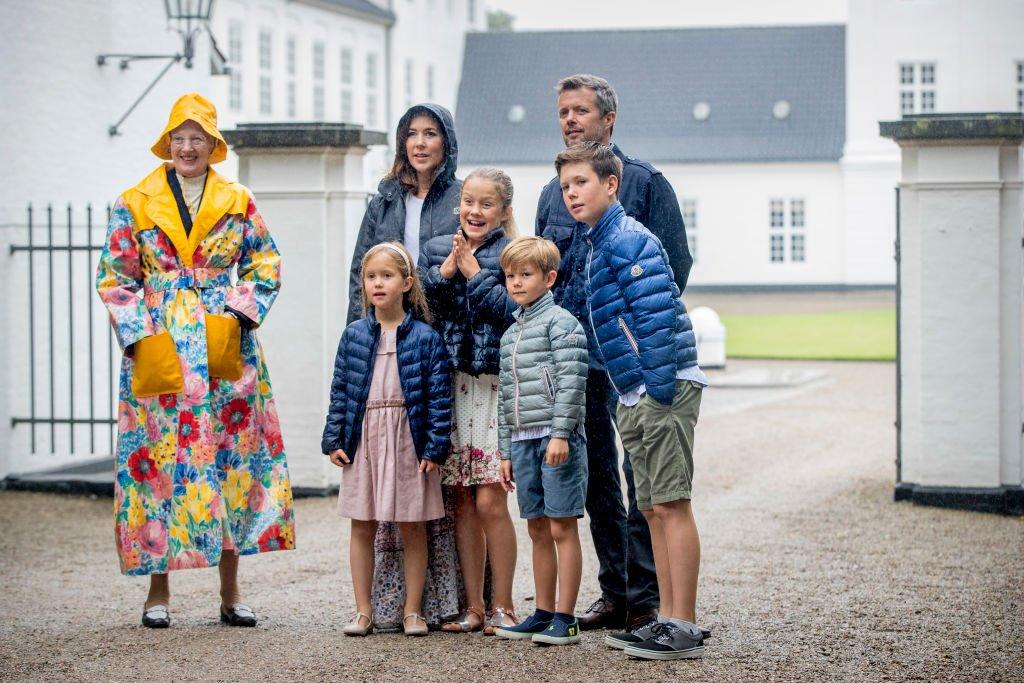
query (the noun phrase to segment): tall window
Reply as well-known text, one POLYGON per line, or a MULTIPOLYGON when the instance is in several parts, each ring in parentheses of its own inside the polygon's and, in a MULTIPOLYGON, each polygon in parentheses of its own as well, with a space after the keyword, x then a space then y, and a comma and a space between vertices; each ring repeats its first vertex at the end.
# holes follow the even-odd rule
POLYGON ((288 117, 294 119, 297 115, 297 110, 296 83, 295 83, 297 59, 297 45, 295 36, 289 35, 286 42, 286 60, 288 81, 287 88, 287 99, 288 117))
POLYGON ((229 23, 228 56, 231 67, 229 86, 229 105, 231 109, 237 111, 242 109, 242 26, 240 22, 234 21, 229 23))
POLYGON ((1016 64, 1017 101, 1017 110, 1024 113, 1024 61, 1018 61, 1016 64))
POLYGON ((264 115, 272 115, 272 81, 271 77, 272 59, 272 35, 269 29, 261 29, 259 33, 259 44, 260 92, 259 90, 260 113, 264 115))
POLYGON ((475 0, 467 0, 467 12, 468 20, 470 24, 474 24, 476 21, 476 4, 475 0))
POLYGON ((315 120, 323 120, 325 117, 324 94, 324 75, 325 71, 324 58, 324 42, 318 41, 313 44, 313 116, 315 120))
POLYGON ((434 91, 434 65, 428 65, 426 71, 426 98, 431 101, 435 98, 434 91))
POLYGON ((405 84, 405 105, 407 109, 413 105, 414 92, 413 80, 414 76, 414 64, 412 59, 407 59, 405 63, 405 70, 404 74, 405 84))
POLYGON ((366 57, 366 85, 367 89, 366 110, 366 126, 370 127, 378 125, 377 120, 378 96, 377 90, 378 86, 378 62, 377 55, 373 53, 368 53, 366 57))
POLYGON ((771 263, 780 263, 788 261, 797 263, 806 262, 805 211, 805 203, 803 198, 788 199, 770 199, 769 238, 769 258, 771 263))
POLYGON ((353 121, 353 97, 352 93, 353 73, 353 56, 350 48, 342 47, 340 54, 340 113, 342 121, 349 122, 353 121))
POLYGON ((698 234, 697 203, 696 199, 686 199, 684 198, 681 203, 681 207, 688 249, 695 264, 698 259, 698 234))
POLYGON ((902 115, 934 112, 936 107, 936 65, 932 63, 900 63, 899 68, 900 90, 900 110, 902 115))

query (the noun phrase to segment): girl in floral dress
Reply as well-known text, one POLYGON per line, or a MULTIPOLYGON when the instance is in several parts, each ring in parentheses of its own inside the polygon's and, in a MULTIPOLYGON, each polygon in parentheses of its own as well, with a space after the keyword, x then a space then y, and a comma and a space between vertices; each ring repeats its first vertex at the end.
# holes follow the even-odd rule
POLYGON ((435 328, 442 333, 451 356, 454 373, 453 453, 442 470, 442 483, 454 492, 456 539, 466 598, 465 611, 457 618, 441 626, 445 630, 459 632, 483 630, 490 636, 496 627, 516 625, 511 593, 516 557, 516 538, 507 506, 507 492, 501 487, 497 424, 498 380, 501 335, 511 324, 515 304, 508 295, 499 263, 500 254, 512 236, 512 185, 508 176, 498 169, 484 168, 472 172, 462 184, 459 213, 461 229, 453 236, 439 236, 428 241, 421 249, 420 262, 427 298, 435 318, 435 328), (491 609, 485 612, 484 591, 485 558, 489 560, 492 595, 491 609))
POLYGON ((342 516, 351 518, 350 561, 357 608, 355 619, 342 630, 348 636, 366 636, 374 627, 372 591, 374 571, 374 541, 378 522, 396 522, 403 542, 404 586, 395 586, 397 595, 404 593, 402 626, 406 635, 427 635, 429 626, 422 613, 424 588, 429 570, 426 522, 444 517, 439 471, 450 450, 451 399, 448 357, 441 338, 422 318, 430 319, 412 260, 404 246, 397 242, 384 242, 369 249, 362 260, 362 296, 366 317, 347 326, 339 343, 330 398, 330 406, 321 446, 333 464, 345 468, 338 502, 342 516))

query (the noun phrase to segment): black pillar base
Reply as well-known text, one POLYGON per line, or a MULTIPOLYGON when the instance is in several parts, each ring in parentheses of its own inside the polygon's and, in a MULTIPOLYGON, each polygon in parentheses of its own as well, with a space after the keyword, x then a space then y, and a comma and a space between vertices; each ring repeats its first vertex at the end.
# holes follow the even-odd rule
POLYGON ((915 504, 1008 515, 1024 515, 1024 487, 969 488, 924 486, 908 483, 900 483, 895 486, 894 501, 910 501, 915 504))

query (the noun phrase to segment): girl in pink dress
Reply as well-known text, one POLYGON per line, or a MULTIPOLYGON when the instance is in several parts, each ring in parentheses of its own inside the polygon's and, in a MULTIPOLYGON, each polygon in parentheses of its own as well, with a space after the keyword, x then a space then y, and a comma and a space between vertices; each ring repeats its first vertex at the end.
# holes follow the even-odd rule
POLYGON ((340 513, 352 520, 350 560, 357 615, 342 631, 347 635, 368 635, 373 629, 372 585, 374 569, 374 540, 378 521, 396 522, 402 535, 405 590, 403 629, 406 635, 427 635, 428 629, 422 614, 423 590, 428 571, 426 521, 444 517, 439 470, 450 452, 451 414, 451 384, 448 355, 440 335, 424 322, 429 316, 411 256, 401 243, 386 241, 368 250, 362 262, 362 294, 366 317, 349 325, 341 337, 336 360, 327 420, 321 447, 336 466, 345 468, 339 498, 340 513))

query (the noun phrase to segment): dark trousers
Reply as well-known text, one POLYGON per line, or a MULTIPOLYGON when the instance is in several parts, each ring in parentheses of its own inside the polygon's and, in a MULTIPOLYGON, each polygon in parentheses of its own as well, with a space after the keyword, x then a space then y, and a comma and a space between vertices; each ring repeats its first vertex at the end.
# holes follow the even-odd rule
POLYGON ((603 597, 617 604, 634 610, 658 608, 659 598, 653 553, 648 525, 636 505, 633 473, 628 454, 624 452, 622 467, 627 482, 628 514, 623 502, 614 429, 617 399, 605 372, 591 369, 588 374, 585 430, 587 439, 589 475, 585 508, 591 520, 591 532, 600 567, 598 578, 603 597))

